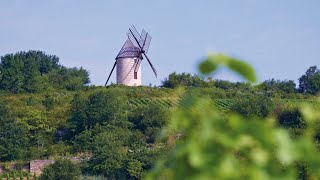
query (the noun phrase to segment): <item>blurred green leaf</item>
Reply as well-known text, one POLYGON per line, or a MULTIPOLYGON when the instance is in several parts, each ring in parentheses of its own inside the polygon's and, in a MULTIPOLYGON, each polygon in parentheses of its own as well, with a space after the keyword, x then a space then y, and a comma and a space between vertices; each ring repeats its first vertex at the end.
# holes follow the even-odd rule
POLYGON ((199 64, 199 69, 201 73, 205 74, 209 74, 214 71, 218 68, 218 64, 216 62, 207 60, 199 64))
POLYGON ((252 82, 256 82, 256 77, 254 69, 248 63, 231 58, 229 62, 228 67, 232 70, 238 73, 248 80, 252 82))
POLYGON ((223 54, 209 54, 206 60, 201 63, 200 62, 199 68, 200 72, 207 75, 215 71, 220 65, 224 65, 225 66, 244 77, 247 80, 252 82, 256 82, 256 75, 254 70, 251 65, 243 61, 227 56, 223 54))

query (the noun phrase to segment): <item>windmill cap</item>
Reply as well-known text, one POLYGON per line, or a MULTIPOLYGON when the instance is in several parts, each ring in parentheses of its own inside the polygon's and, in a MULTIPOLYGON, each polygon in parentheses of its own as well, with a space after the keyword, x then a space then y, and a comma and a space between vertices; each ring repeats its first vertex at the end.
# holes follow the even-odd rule
POLYGON ((124 58, 130 58, 139 57, 140 53, 140 48, 136 47, 129 39, 127 39, 123 46, 118 54, 115 59, 124 58))

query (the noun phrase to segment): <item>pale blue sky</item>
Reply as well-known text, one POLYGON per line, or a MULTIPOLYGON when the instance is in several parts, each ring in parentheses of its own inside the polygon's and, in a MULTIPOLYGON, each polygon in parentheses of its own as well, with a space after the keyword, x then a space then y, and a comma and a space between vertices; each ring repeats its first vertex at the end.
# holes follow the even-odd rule
MULTIPOLYGON (((146 61, 142 62, 143 84, 158 84, 172 72, 184 72, 197 73, 197 63, 209 52, 222 52, 245 60, 253 65, 257 72, 259 82, 271 78, 296 80, 312 65, 320 65, 320 0, 226 0, 180 1, 166 0, 158 1, 138 0, 134 1, 80 0, 0 0, 0 55, 25 50, 40 50, 59 56, 61 64, 68 66, 81 66, 89 70, 92 83, 98 85, 103 85, 112 67, 115 57, 126 39, 126 33, 131 24, 135 25, 139 31, 144 27, 153 37, 148 54, 160 76, 156 79, 146 61)), ((239 79, 231 73, 221 70, 212 77, 234 81, 239 79)), ((110 80, 115 83, 115 73, 110 80)))

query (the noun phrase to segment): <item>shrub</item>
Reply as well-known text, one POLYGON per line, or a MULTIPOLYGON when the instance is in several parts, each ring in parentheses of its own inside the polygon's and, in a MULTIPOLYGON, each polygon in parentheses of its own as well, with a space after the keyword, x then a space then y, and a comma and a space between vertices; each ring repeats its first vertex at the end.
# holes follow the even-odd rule
POLYGON ((54 163, 45 167, 43 172, 39 178, 41 180, 78 180, 81 174, 79 166, 75 164, 69 160, 65 159, 61 159, 59 160, 58 160, 54 163))
POLYGON ((264 95, 258 94, 254 94, 256 95, 246 95, 237 99, 231 106, 230 109, 235 112, 242 114, 240 115, 248 116, 252 116, 267 117, 274 109, 274 105, 270 97, 264 95))
POLYGON ((54 98, 52 96, 48 95, 46 95, 42 103, 43 103, 43 104, 46 108, 48 110, 52 110, 54 108, 55 102, 54 98))
POLYGON ((286 128, 290 130, 293 135, 300 135, 306 127, 306 123, 301 113, 298 109, 293 109, 295 110, 286 110, 280 113, 280 114, 278 117, 278 122, 280 126, 286 128))

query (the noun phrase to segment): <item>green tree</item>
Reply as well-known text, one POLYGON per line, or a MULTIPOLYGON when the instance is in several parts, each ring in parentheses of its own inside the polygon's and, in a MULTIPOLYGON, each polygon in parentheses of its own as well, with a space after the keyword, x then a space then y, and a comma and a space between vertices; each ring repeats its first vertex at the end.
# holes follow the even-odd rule
POLYGON ((295 88, 296 86, 296 85, 293 80, 291 80, 287 81, 287 80, 284 81, 272 79, 271 80, 267 80, 263 82, 260 86, 261 89, 265 91, 281 91, 285 93, 293 93, 297 90, 295 88))
POLYGON ((132 112, 129 118, 129 121, 133 123, 133 128, 139 130, 145 134, 147 143, 154 143, 156 139, 159 134, 161 129, 165 124, 168 118, 168 111, 159 106, 153 104, 147 107, 141 107, 137 109, 134 109, 133 114, 132 112))
POLYGON ((76 135, 74 141, 73 140, 74 144, 73 147, 76 152, 90 152, 92 150, 94 139, 96 134, 94 130, 90 129, 89 130, 85 130, 76 135))
POLYGON ((274 105, 270 97, 267 96, 263 94, 246 94, 246 95, 238 97, 232 105, 231 104, 230 110, 238 113, 244 116, 256 116, 265 117, 269 116, 272 111, 274 110, 274 105))
POLYGON ((89 166, 92 172, 101 173, 99 174, 104 174, 110 177, 119 177, 124 176, 125 168, 124 164, 127 154, 127 150, 126 146, 128 145, 128 130, 126 129, 116 127, 112 127, 108 126, 110 127, 106 127, 104 131, 96 135, 93 144, 93 148, 92 152, 93 156, 89 162, 89 166))
POLYGON ((48 55, 41 51, 31 51, 26 52, 22 51, 14 54, 7 54, 1 57, 0 70, 0 89, 10 91, 14 93, 26 92, 30 93, 34 93, 43 91, 49 87, 49 81, 50 85, 57 89, 78 90, 82 88, 90 82, 89 77, 88 71, 82 68, 67 68, 59 64, 59 57, 52 55, 48 55))
POLYGON ((90 129, 94 128, 98 124, 109 124, 116 125, 120 127, 127 127, 129 122, 128 121, 128 116, 126 111, 128 104, 128 100, 126 95, 122 91, 115 90, 109 89, 111 90, 104 90, 95 92, 89 96, 87 100, 79 98, 81 96, 76 96, 72 104, 72 108, 73 110, 70 121, 72 130, 76 134, 86 129, 90 129))
POLYGON ((299 89, 302 93, 317 94, 320 90, 320 70, 316 67, 318 66, 311 66, 306 72, 306 73, 299 78, 299 89))
POLYGON ((128 151, 125 163, 125 165, 128 176, 137 178, 137 176, 142 177, 142 175, 152 168, 157 161, 157 160, 161 159, 166 156, 168 151, 167 147, 164 143, 158 142, 150 146, 150 144, 147 145, 145 142, 145 135, 144 135, 139 131, 132 131, 129 140, 128 151), (133 167, 136 165, 138 167, 133 167))
POLYGON ((5 102, 0 101, 0 155, 0 160, 3 161, 9 161, 23 159, 28 151, 29 141, 27 133, 27 129, 8 115, 8 111, 4 103, 5 102))
POLYGON ((208 87, 208 83, 204 80, 204 78, 199 75, 193 75, 189 73, 184 73, 178 74, 174 72, 169 75, 168 79, 166 79, 162 82, 162 86, 164 87, 171 88, 175 88, 179 86, 192 87, 208 87))
POLYGON ((24 90, 29 93, 34 93, 42 91, 48 86, 47 82, 44 82, 48 80, 47 79, 41 76, 41 72, 39 70, 39 66, 34 58, 29 58, 25 60, 24 65, 24 70, 23 68, 24 76, 24 90))
POLYGON ((18 93, 23 91, 24 74, 23 73, 24 63, 21 57, 13 55, 14 54, 9 54, 2 57, 1 56, 0 73, 0 89, 4 90, 8 90, 14 93, 18 93))
POLYGON ((48 73, 48 77, 50 84, 57 88, 71 90, 78 90, 84 87, 84 85, 88 84, 90 82, 89 78, 89 74, 88 71, 82 68, 71 68, 61 67, 53 70, 48 73))
POLYGON ((44 168, 43 172, 39 178, 39 180, 77 180, 79 179, 81 174, 80 167, 69 160, 65 159, 61 159, 54 162, 54 163, 44 168))
POLYGON ((293 135, 301 135, 305 129, 306 127, 306 122, 304 119, 302 114, 299 109, 295 109, 291 110, 285 110, 279 114, 278 118, 278 122, 280 126, 286 128, 290 130, 293 135))
POLYGON ((130 161, 129 161, 127 166, 127 170, 131 177, 134 177, 138 179, 140 178, 143 168, 142 167, 143 164, 139 161, 135 159, 134 159, 130 161))
POLYGON ((65 135, 66 136, 65 138, 69 140, 71 139, 77 134, 85 130, 86 128, 86 121, 87 117, 85 109, 86 109, 87 99, 88 98, 83 97, 80 93, 76 93, 71 102, 71 106, 70 115, 71 113, 70 119, 67 125, 67 129, 68 128, 70 132, 65 135))

